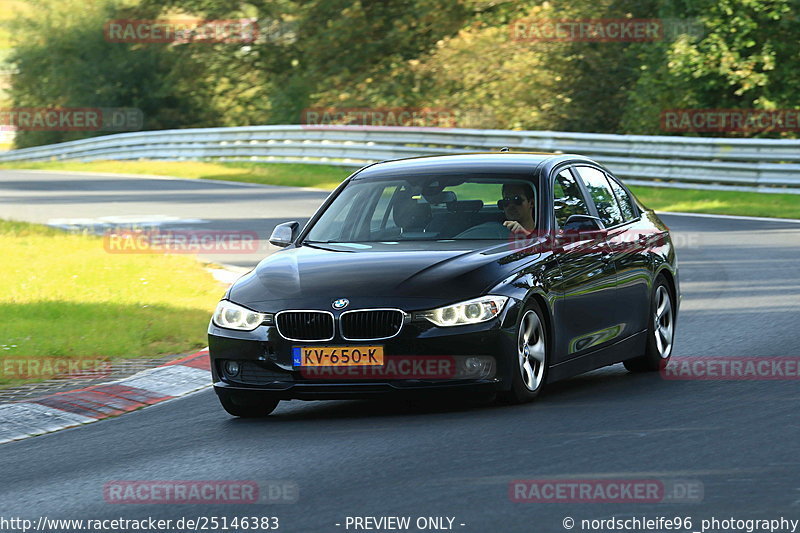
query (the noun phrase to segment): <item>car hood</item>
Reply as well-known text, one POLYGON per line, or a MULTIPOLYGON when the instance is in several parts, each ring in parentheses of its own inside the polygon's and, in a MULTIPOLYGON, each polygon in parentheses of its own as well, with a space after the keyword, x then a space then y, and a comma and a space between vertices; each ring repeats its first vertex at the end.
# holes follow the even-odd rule
POLYGON ((279 251, 265 259, 251 272, 239 280, 231 289, 229 296, 231 300, 258 310, 270 311, 276 308, 308 306, 312 308, 328 308, 333 299, 346 298, 350 300, 350 308, 399 305, 410 300, 454 301, 480 295, 520 266, 522 260, 530 261, 532 253, 523 254, 511 243, 491 243, 472 241, 437 242, 303 245, 279 251))

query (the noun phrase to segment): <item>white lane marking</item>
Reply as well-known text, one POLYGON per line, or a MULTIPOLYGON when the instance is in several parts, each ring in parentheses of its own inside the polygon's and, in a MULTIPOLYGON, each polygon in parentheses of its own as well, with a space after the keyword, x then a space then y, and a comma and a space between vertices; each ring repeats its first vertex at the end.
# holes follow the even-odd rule
MULTIPOLYGON (((21 172, 60 175, 58 174, 79 175, 84 175, 90 177, 95 177, 100 176, 116 178, 151 179, 177 181, 182 181, 212 184, 218 184, 239 187, 260 188, 265 189, 274 188, 291 188, 311 191, 316 192, 322 192, 330 194, 332 190, 310 187, 294 187, 223 180, 196 178, 185 178, 173 176, 142 174, 91 172, 89 171, 45 170, 8 169, 0 169, 0 172, 21 172)), ((355 166, 351 174, 356 171, 355 166)))
POLYGON ((22 431, 10 429, 0 425, 0 444, 16 440, 20 440, 26 437, 31 436, 30 434, 22 431))
POLYGON ((759 221, 781 223, 791 223, 800 224, 800 219, 778 218, 729 215, 716 214, 694 213, 678 212, 656 211, 656 214, 661 215, 669 215, 693 217, 729 219, 734 220, 759 221))
POLYGON ((26 405, 31 410, 39 413, 52 419, 69 423, 69 425, 82 424, 93 422, 97 419, 92 417, 88 417, 78 414, 56 408, 35 403, 28 403, 26 402, 22 405, 26 405))
POLYGON ((722 476, 739 475, 749 473, 759 473, 782 470, 781 468, 772 466, 750 468, 742 467, 727 469, 685 470, 664 471, 623 472, 560 473, 556 474, 550 473, 546 474, 538 473, 523 475, 501 475, 443 479, 436 482, 451 483, 491 484, 504 483, 519 479, 647 479, 682 476, 722 476))
POLYGON ((180 365, 172 365, 152 369, 144 371, 130 378, 119 380, 116 384, 142 389, 166 396, 180 396, 198 390, 207 386, 211 383, 211 373, 206 370, 180 365))
MULTIPOLYGON (((61 170, 57 171, 49 170, 5 169, 0 169, 0 172, 24 172, 46 174, 63 174, 127 178, 144 179, 153 179, 220 184, 242 187, 269 188, 291 188, 331 194, 332 190, 310 187, 293 187, 221 180, 215 180, 199 178, 186 178, 170 176, 143 174, 109 173, 98 172, 61 170)), ((726 218, 735 218, 749 220, 759 220, 772 221, 776 220, 789 221, 800 223, 799 219, 776 219, 765 217, 753 217, 729 215, 700 214, 676 212, 665 212, 657 211, 658 214, 673 214, 689 216, 700 216, 726 218)), ((650 187, 658 187, 649 182, 641 182, 641 186, 650 187)), ((769 194, 773 191, 754 193, 758 194, 769 194)), ((359 167, 352 167, 352 175, 359 167)), ((625 183, 638 184, 626 179, 625 183)))
POLYGON ((246 273, 250 269, 244 269, 236 270, 228 268, 224 269, 216 268, 206 268, 207 271, 211 273, 214 278, 221 283, 227 285, 231 285, 246 273))
POLYGON ((183 218, 167 215, 126 215, 122 216, 113 216, 97 217, 98 221, 114 224, 125 224, 148 223, 156 224, 167 223, 207 223, 208 221, 203 219, 187 218, 183 218))
POLYGON ((201 224, 208 223, 208 220, 192 218, 183 218, 175 216, 165 215, 124 215, 122 216, 110 216, 91 218, 54 218, 47 221, 48 226, 65 229, 81 228, 86 227, 97 227, 108 228, 122 226, 160 226, 166 224, 201 224))
MULTIPOLYGON (((79 425, 94 422, 100 419, 77 414, 57 408, 30 402, 0 403, 0 444, 79 425)), ((147 390, 170 397, 167 402, 194 392, 198 392, 211 386, 211 372, 178 364, 145 370, 127 378, 107 383, 116 384, 147 390)), ((197 354, 207 354, 208 348, 204 348, 197 354)))
POLYGON ((84 175, 88 177, 96 177, 101 176, 113 178, 152 179, 176 181, 177 180, 181 181, 230 185, 242 187, 270 187, 266 185, 243 182, 228 181, 222 180, 213 180, 198 178, 184 178, 172 176, 144 174, 112 173, 84 171, 54 170, 5 169, 0 169, 0 172, 13 172, 26 173, 49 174, 56 177, 61 174, 68 175, 84 175))
POLYGON ((36 434, 47 433, 74 426, 95 421, 95 419, 49 407, 32 403, 23 402, 0 406, 0 442, 5 442, 36 434))

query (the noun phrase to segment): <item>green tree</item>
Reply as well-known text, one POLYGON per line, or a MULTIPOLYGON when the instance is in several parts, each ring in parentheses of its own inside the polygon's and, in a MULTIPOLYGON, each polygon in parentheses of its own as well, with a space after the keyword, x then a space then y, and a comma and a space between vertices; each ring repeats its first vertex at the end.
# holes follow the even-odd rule
POLYGON ((215 76, 226 80, 225 87, 237 95, 235 103, 224 94, 218 94, 217 107, 228 110, 234 105, 246 111, 237 116, 238 123, 297 123, 304 108, 319 105, 342 105, 365 106, 375 105, 373 101, 356 91, 356 87, 376 81, 387 91, 403 92, 403 87, 390 77, 397 66, 417 57, 433 47, 443 37, 454 33, 465 24, 470 12, 461 1, 443 0, 384 0, 379 2, 362 0, 282 0, 278 2, 253 1, 249 2, 196 0, 145 0, 143 6, 159 8, 162 15, 174 10, 207 18, 226 18, 249 16, 257 18, 262 29, 260 39, 250 47, 222 56, 223 48, 207 48, 193 52, 204 56, 204 62, 215 76))
MULTIPOLYGON (((37 8, 24 18, 17 20, 14 29, 15 45, 10 61, 14 69, 10 92, 13 107, 76 107, 81 108, 130 107, 140 109, 144 116, 144 128, 149 130, 206 125, 218 122, 220 115, 208 106, 212 93, 203 65, 193 60, 185 47, 157 44, 141 44, 113 43, 106 40, 103 30, 106 21, 125 17, 130 13, 113 0, 89 3, 78 0, 35 0, 37 8)), ((62 131, 19 131, 15 139, 18 147, 46 144, 108 133, 104 132, 62 131)))
POLYGON ((703 33, 701 37, 686 35, 642 60, 643 73, 630 95, 622 127, 623 131, 635 133, 651 133, 659 131, 659 118, 662 110, 680 108, 707 108, 770 109, 798 108, 797 95, 800 91, 800 73, 797 68, 800 54, 797 44, 800 39, 800 26, 798 22, 798 2, 794 0, 703 0, 686 9, 686 15, 700 17, 703 33))

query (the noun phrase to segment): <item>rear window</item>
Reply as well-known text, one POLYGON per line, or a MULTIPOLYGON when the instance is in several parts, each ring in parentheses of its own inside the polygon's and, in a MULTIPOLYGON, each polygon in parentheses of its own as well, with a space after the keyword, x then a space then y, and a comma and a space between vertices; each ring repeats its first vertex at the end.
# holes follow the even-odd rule
POLYGON ((610 227, 618 225, 625 221, 622 211, 614 193, 604 173, 592 167, 582 166, 577 166, 578 171, 598 212, 598 215, 606 227, 610 227))
POLYGON ((633 203, 631 196, 627 192, 613 177, 607 177, 613 191, 618 201, 620 209, 625 221, 629 221, 635 219, 638 215, 633 203))

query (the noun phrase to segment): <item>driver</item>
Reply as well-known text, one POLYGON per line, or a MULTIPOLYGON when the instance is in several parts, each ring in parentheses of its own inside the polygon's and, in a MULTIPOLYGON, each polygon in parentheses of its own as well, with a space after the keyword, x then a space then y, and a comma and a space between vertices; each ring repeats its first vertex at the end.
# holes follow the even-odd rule
POLYGON ((503 198, 497 202, 498 207, 503 211, 507 220, 502 224, 515 234, 530 235, 535 228, 535 221, 533 211, 533 189, 531 185, 520 183, 508 183, 503 185, 502 190, 503 198))

